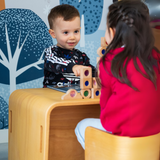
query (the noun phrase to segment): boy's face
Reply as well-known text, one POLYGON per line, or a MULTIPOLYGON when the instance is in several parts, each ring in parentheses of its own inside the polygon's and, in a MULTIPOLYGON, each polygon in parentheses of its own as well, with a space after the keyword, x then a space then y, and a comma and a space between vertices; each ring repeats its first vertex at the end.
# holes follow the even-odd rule
POLYGON ((69 21, 64 21, 62 17, 60 17, 56 19, 54 23, 54 28, 49 30, 49 32, 53 38, 56 38, 57 42, 57 46, 61 47, 62 48, 72 50, 78 43, 80 39, 80 17, 76 17, 73 19, 69 21))

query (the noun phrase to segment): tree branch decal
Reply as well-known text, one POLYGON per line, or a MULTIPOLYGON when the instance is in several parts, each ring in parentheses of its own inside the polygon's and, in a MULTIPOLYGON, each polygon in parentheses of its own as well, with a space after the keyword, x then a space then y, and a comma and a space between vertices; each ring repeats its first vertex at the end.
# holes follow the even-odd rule
POLYGON ((0 44, 0 70, 2 67, 4 73, 1 79, 0 78, 0 83, 9 84, 10 86, 10 94, 16 89, 16 84, 26 82, 38 78, 43 77, 43 63, 44 49, 54 44, 53 43, 52 38, 48 32, 48 29, 46 25, 39 16, 36 15, 33 11, 25 9, 6 9, 0 12, 0 17, 1 21, 0 26, 0 37, 1 35, 0 44), (5 80, 5 77, 9 79, 10 80, 5 80))

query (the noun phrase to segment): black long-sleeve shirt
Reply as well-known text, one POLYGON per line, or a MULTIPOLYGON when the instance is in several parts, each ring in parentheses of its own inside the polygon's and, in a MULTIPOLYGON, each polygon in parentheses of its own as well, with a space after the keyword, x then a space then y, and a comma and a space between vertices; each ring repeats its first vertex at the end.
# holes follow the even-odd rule
POLYGON ((72 67, 75 65, 81 65, 88 66, 92 67, 92 76, 96 75, 95 74, 95 67, 90 64, 90 60, 87 55, 83 52, 82 52, 77 49, 70 50, 61 48, 55 45, 54 45, 50 47, 46 49, 45 48, 44 69, 44 79, 43 83, 44 87, 47 85, 65 85, 79 83, 79 79, 73 74, 72 67))

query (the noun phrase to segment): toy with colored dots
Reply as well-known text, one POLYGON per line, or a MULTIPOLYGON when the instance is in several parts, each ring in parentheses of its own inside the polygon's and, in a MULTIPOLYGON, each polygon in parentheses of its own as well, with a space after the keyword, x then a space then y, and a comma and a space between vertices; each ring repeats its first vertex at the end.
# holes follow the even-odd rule
MULTIPOLYGON (((106 48, 108 46, 106 42, 105 37, 101 37, 101 45, 97 50, 97 55, 98 53, 99 57, 97 57, 97 63, 98 63, 102 56, 105 54, 106 48)), ((98 70, 98 74, 99 76, 99 72, 98 70)))
MULTIPOLYGON (((80 78, 80 86, 81 90, 79 94, 75 89, 74 93, 76 94, 71 93, 74 91, 71 89, 69 89, 65 95, 64 95, 62 99, 64 100, 65 99, 79 99, 100 98, 101 90, 100 86, 98 85, 95 77, 92 78, 92 68, 90 67, 86 67, 81 69, 80 78)), ((101 37, 101 46, 98 48, 97 53, 100 56, 98 57, 97 58, 97 64, 98 62, 103 55, 105 54, 105 49, 106 51, 107 44, 104 37, 101 37)), ((99 73, 98 74, 99 76, 99 73)))
POLYGON ((92 80, 92 88, 100 88, 100 87, 97 82, 95 77, 93 77, 92 80))
POLYGON ((80 91, 80 93, 83 99, 87 99, 91 98, 91 90, 89 89, 84 89, 80 91))
POLYGON ((100 90, 102 89, 98 88, 92 88, 91 91, 91 98, 94 98, 92 99, 96 98, 100 98, 100 95, 101 91, 100 90))
POLYGON ((82 98, 86 99, 87 98, 99 98, 100 96, 100 86, 98 85, 95 77, 92 78, 92 68, 90 67, 86 67, 81 69, 80 84, 81 91, 80 91, 82 98))
POLYGON ((92 78, 92 68, 90 67, 84 67, 81 69, 80 78, 80 87, 81 89, 79 94, 76 90, 72 89, 69 89, 66 94, 64 94, 61 98, 62 100, 79 99, 84 99, 95 98, 99 98, 100 96, 100 86, 98 85, 95 77, 92 78))
POLYGON ((106 41, 104 37, 101 37, 101 46, 98 48, 97 53, 99 56, 100 57, 102 57, 105 53, 105 52, 107 45, 106 41))
POLYGON ((65 93, 67 94, 65 94, 60 98, 63 100, 77 99, 82 99, 82 96, 74 89, 70 89, 65 93))
POLYGON ((80 76, 81 74, 80 79, 80 88, 83 89, 91 89, 92 87, 92 68, 90 67, 84 67, 86 68, 82 68, 81 71, 80 76))
POLYGON ((106 47, 99 47, 97 51, 97 53, 101 58, 105 53, 106 47))

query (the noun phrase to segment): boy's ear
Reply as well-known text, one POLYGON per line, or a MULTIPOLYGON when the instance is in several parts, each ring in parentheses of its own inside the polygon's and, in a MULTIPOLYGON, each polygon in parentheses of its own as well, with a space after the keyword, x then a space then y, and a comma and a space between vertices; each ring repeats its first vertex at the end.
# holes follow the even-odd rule
POLYGON ((49 31, 50 35, 54 38, 56 38, 55 31, 51 29, 49 29, 49 31))
POLYGON ((109 31, 110 29, 110 35, 112 39, 114 38, 116 30, 115 32, 115 28, 111 28, 110 26, 109 31))

